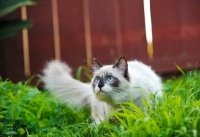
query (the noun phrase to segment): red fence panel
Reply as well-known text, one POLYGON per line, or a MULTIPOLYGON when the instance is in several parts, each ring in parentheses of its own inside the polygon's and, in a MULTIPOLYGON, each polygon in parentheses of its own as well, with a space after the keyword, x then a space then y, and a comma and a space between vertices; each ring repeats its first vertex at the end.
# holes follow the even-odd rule
MULTIPOLYGON (((195 64, 200 63, 200 45, 200 14, 199 10, 200 4, 200 0, 171 0, 163 1, 151 0, 151 12, 153 37, 154 59, 150 60, 148 56, 145 32, 145 27, 143 1, 141 0, 83 0, 57 0, 59 36, 57 36, 60 41, 60 50, 61 60, 66 61, 74 70, 73 74, 75 75, 75 72, 78 66, 87 65, 87 61, 92 64, 92 58, 94 57, 104 64, 109 64, 121 56, 125 56, 128 60, 133 59, 138 59, 152 66, 158 73, 165 73, 177 71, 175 63, 183 69, 194 68, 199 67, 195 64)), ((40 74, 46 62, 55 58, 55 48, 54 37, 55 35, 53 27, 54 25, 52 11, 52 0, 41 0, 37 6, 31 7, 27 7, 27 13, 28 17, 33 23, 33 27, 28 30, 29 37, 30 61, 31 74, 40 74)), ((18 36, 6 40, 0 41, 0 74, 3 79, 9 78, 14 81, 18 81, 25 78, 24 73, 22 38, 19 34, 18 36)), ((6 18, 20 18, 20 9, 15 12, 6 18)))

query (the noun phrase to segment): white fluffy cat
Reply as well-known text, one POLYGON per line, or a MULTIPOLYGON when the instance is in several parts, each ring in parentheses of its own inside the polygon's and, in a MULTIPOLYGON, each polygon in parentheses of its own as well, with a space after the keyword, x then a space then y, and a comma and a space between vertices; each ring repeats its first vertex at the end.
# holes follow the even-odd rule
POLYGON ((84 83, 79 81, 75 79, 71 76, 71 70, 68 65, 62 62, 56 60, 49 62, 43 72, 44 72, 43 80, 45 84, 45 88, 52 92, 51 93, 64 102, 66 102, 78 107, 83 107, 87 106, 91 108, 91 115, 95 122, 98 124, 103 120, 108 117, 109 111, 115 109, 119 107, 121 103, 131 101, 135 103, 138 107, 142 107, 143 97, 150 102, 149 96, 151 93, 157 96, 162 96, 162 85, 161 78, 148 66, 138 61, 129 61, 127 62, 125 58, 121 57, 116 64, 112 65, 102 65, 94 58, 93 77, 90 83, 84 83))

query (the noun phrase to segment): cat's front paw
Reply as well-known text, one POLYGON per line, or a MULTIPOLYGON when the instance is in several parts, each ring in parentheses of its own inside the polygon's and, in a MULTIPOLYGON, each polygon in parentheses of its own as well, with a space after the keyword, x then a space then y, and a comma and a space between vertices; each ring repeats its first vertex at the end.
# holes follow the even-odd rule
POLYGON ((94 112, 94 113, 91 114, 93 121, 97 124, 101 124, 101 122, 106 118, 102 115, 98 114, 94 112))

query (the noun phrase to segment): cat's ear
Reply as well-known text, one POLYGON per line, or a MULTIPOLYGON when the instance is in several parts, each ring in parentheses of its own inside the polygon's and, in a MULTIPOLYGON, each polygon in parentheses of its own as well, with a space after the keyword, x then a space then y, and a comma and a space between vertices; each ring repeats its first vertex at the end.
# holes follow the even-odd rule
POLYGON ((103 66, 98 62, 99 61, 94 58, 93 61, 94 62, 93 66, 93 70, 97 70, 101 68, 103 66))
POLYGON ((121 57, 113 67, 113 68, 117 68, 121 71, 123 76, 127 76, 128 72, 128 65, 126 60, 125 57, 121 57))

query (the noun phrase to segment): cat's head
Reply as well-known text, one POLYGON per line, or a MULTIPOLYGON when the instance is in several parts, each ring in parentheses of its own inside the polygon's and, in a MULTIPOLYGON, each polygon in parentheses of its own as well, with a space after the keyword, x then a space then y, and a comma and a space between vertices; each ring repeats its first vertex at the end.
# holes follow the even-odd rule
POLYGON ((121 57, 117 62, 116 64, 112 65, 101 65, 101 63, 95 59, 94 60, 93 70, 94 70, 93 74, 92 85, 93 90, 96 96, 99 100, 104 101, 108 103, 117 102, 122 97, 125 92, 124 91, 127 87, 128 84, 130 80, 128 72, 128 65, 126 60, 125 57, 121 57))

